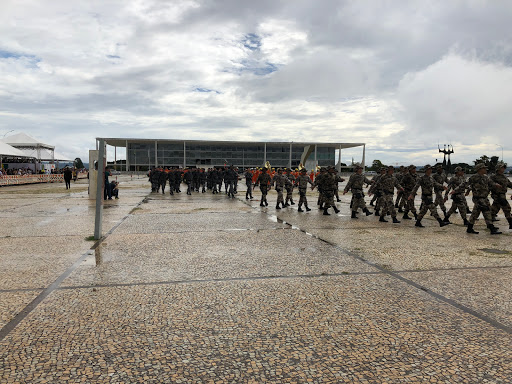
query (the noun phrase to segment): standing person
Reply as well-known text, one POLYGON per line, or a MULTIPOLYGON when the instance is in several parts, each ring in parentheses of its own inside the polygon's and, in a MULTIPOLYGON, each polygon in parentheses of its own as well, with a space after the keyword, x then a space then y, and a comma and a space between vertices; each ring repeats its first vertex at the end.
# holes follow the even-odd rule
POLYGON ((355 171, 350 177, 348 182, 344 189, 343 194, 344 196, 350 189, 353 197, 352 214, 350 218, 357 219, 356 213, 359 208, 368 216, 372 214, 371 213, 366 206, 364 198, 364 194, 363 189, 364 184, 370 185, 373 182, 368 179, 362 174, 363 168, 360 166, 356 166, 355 171))
POLYGON ((447 177, 443 170, 442 166, 438 165, 436 168, 436 173, 432 175, 438 186, 434 186, 435 196, 436 196, 434 204, 440 207, 446 217, 447 210, 444 203, 443 192, 444 188, 444 184, 447 183, 447 177))
POLYGON ((417 211, 415 207, 414 200, 416 195, 415 193, 413 199, 408 199, 409 195, 410 197, 417 182, 418 178, 415 165, 410 165, 408 168, 408 172, 403 176, 401 184, 403 186, 404 190, 403 194, 404 198, 402 201, 405 201, 404 207, 404 211, 403 220, 409 220, 413 219, 407 214, 411 211, 414 216, 415 220, 417 220, 417 211))
POLYGON ((205 193, 206 192, 206 188, 207 174, 203 168, 200 169, 199 177, 199 181, 201 192, 201 193, 205 193))
POLYGON ((296 178, 292 173, 290 168, 286 168, 286 176, 290 182, 286 184, 286 193, 285 206, 290 206, 290 204, 293 205, 295 204, 293 200, 293 191, 296 178))
POLYGON ((174 195, 174 183, 175 171, 172 169, 168 172, 167 176, 169 184, 170 195, 174 195))
MULTIPOLYGON (((380 174, 375 177, 374 182, 370 188, 369 191, 369 196, 370 196, 375 193, 375 201, 376 199, 375 206, 375 216, 379 216, 383 200, 382 199, 383 194, 381 186, 381 184, 379 184, 379 180, 385 175, 387 171, 387 167, 381 167, 380 170, 380 174)), ((373 203, 374 199, 372 199, 373 203)), ((370 205, 372 205, 371 202, 370 205)))
MULTIPOLYGON (((336 214, 340 212, 334 202, 334 191, 336 187, 335 175, 335 171, 334 167, 329 167, 326 174, 325 172, 321 177, 319 175, 317 186, 322 189, 323 199, 323 215, 329 215, 328 210, 331 206, 334 210, 336 214)), ((314 189, 315 185, 311 188, 314 189)))
POLYGON ((255 186, 259 185, 262 194, 260 204, 260 206, 268 206, 267 195, 270 188, 271 178, 269 174, 267 172, 267 168, 263 167, 261 171, 262 171, 258 178, 255 186))
POLYGON ((338 183, 346 181, 345 180, 345 179, 338 175, 338 172, 335 167, 334 170, 334 175, 335 183, 334 196, 336 197, 336 201, 339 202, 341 202, 341 200, 339 196, 339 188, 338 183))
POLYGON ((247 190, 246 191, 246 199, 251 199, 253 198, 252 193, 252 182, 253 174, 250 169, 249 170, 248 168, 244 174, 244 178, 245 176, 247 190))
POLYGON ((109 176, 111 175, 110 171, 108 167, 105 168, 104 177, 104 200, 112 200, 112 196, 111 185, 109 181, 109 176))
POLYGON ((449 195, 451 195, 452 203, 451 208, 447 212, 444 219, 445 222, 449 223, 449 217, 458 209, 459 212, 464 222, 464 226, 468 226, 467 214, 465 200, 465 192, 467 187, 467 183, 465 178, 463 169, 460 167, 455 167, 455 174, 448 182, 448 188, 446 191, 444 200, 447 201, 449 195))
MULTIPOLYGON (((429 165, 425 165, 424 169, 425 173, 422 177, 418 179, 416 184, 408 198, 408 199, 413 200, 418 190, 421 186, 422 194, 422 207, 417 217, 417 220, 414 226, 423 228, 424 227, 421 223, 422 219, 429 209, 433 217, 435 217, 441 227, 449 225, 440 218, 435 205, 433 201, 433 191, 435 186, 440 186, 433 178, 432 175, 432 167, 429 165)), ((445 187, 441 186, 443 189, 448 189, 445 187)))
POLYGON ((184 175, 184 181, 186 185, 187 183, 187 195, 191 195, 191 193, 193 186, 193 177, 192 173, 190 169, 186 169, 184 175))
POLYGON ((379 221, 382 222, 386 222, 385 217, 389 212, 392 217, 393 223, 400 223, 396 216, 396 213, 393 200, 394 192, 395 189, 403 191, 404 189, 399 183, 394 174, 394 166, 389 166, 386 174, 381 177, 377 182, 375 188, 382 191, 382 208, 379 221))
POLYGON ((70 184, 72 177, 72 171, 68 168, 70 167, 66 167, 63 174, 64 179, 66 187, 66 189, 70 189, 70 184))
POLYGON ((495 183, 496 187, 498 184, 502 188, 492 187, 491 191, 491 195, 493 199, 493 203, 491 209, 491 214, 494 221, 500 209, 502 209, 505 216, 509 224, 509 229, 512 229, 512 224, 511 207, 509 203, 506 198, 507 189, 512 186, 512 182, 506 177, 504 173, 506 168, 506 164, 502 162, 499 162, 496 167, 496 173, 490 177, 491 181, 495 183))
POLYGON ((228 197, 235 198, 234 193, 234 188, 235 180, 238 176, 235 170, 234 166, 232 166, 226 170, 224 178, 225 182, 226 190, 228 194, 228 197))
POLYGON ((501 189, 502 185, 496 183, 487 176, 487 168, 484 163, 480 163, 475 166, 476 174, 470 177, 468 181, 473 195, 472 199, 474 205, 472 214, 471 214, 467 228, 467 233, 476 234, 480 233, 474 230, 474 224, 481 212, 484 217, 487 227, 491 232, 491 234, 502 234, 497 230, 499 229, 492 224, 491 208, 488 196, 491 188, 494 189, 501 189))
POLYGON ((298 212, 304 212, 302 208, 303 203, 307 211, 312 211, 308 206, 306 195, 308 183, 313 187, 313 183, 311 179, 307 174, 307 170, 304 168, 300 170, 300 174, 295 181, 295 185, 298 186, 299 192, 298 212))
POLYGON ((314 182, 314 187, 317 187, 319 195, 318 196, 317 205, 319 205, 319 209, 324 209, 324 203, 325 197, 323 191, 323 181, 322 183, 323 178, 327 176, 327 170, 325 167, 321 167, 318 175, 316 175, 314 182))
POLYGON ((163 169, 162 169, 159 175, 159 185, 162 191, 162 194, 165 194, 165 189, 168 177, 168 172, 169 172, 167 168, 163 169))

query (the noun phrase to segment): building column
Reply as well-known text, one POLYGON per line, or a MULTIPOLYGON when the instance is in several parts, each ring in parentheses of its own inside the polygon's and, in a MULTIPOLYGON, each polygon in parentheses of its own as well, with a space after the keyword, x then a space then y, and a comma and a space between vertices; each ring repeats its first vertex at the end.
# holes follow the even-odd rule
POLYGON ((267 161, 267 146, 265 142, 264 144, 264 160, 263 165, 264 167, 267 161))
POLYGON ((158 165, 158 159, 157 161, 158 153, 157 151, 158 143, 155 139, 155 166, 157 169, 158 165))
POLYGON ((362 163, 361 165, 363 169, 363 173, 365 170, 365 146, 367 145, 363 144, 363 152, 362 163))
POLYGON ((342 147, 340 143, 339 148, 338 165, 338 171, 340 174, 341 170, 341 160, 342 158, 341 153, 342 147))
POLYGON ((184 153, 183 162, 183 168, 186 168, 186 143, 184 140, 184 144, 183 142, 184 146, 183 149, 184 153))
POLYGON ((125 171, 128 172, 129 170, 129 161, 128 144, 128 140, 126 140, 126 154, 125 158, 126 156, 125 171))
POLYGON ((117 170, 117 146, 114 146, 114 169, 117 170))
POLYGON ((317 152, 317 144, 315 144, 315 158, 314 156, 315 164, 315 170, 314 170, 316 173, 316 168, 318 167, 317 152))
POLYGON ((289 163, 289 167, 291 170, 292 166, 292 143, 290 143, 290 148, 289 163))

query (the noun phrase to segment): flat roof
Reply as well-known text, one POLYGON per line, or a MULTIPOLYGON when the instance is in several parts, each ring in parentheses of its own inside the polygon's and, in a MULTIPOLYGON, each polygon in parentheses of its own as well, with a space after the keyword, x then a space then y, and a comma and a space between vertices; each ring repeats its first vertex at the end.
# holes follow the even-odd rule
POLYGON ((136 138, 96 138, 96 140, 103 139, 107 145, 119 147, 126 147, 126 142, 159 142, 180 143, 203 144, 219 144, 230 145, 234 144, 247 146, 254 145, 268 144, 275 145, 302 145, 300 146, 315 145, 324 147, 349 148, 363 146, 367 143, 337 143, 315 142, 297 142, 293 141, 289 142, 267 141, 226 141, 204 140, 171 139, 158 139, 136 138))

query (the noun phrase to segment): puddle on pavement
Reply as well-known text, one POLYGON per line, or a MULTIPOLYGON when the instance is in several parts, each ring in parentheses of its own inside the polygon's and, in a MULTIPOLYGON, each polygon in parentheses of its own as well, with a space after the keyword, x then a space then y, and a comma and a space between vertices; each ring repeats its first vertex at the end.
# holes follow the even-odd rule
POLYGON ((496 249, 488 248, 483 248, 481 249, 477 249, 479 250, 487 253, 503 255, 508 255, 512 253, 509 251, 496 249))

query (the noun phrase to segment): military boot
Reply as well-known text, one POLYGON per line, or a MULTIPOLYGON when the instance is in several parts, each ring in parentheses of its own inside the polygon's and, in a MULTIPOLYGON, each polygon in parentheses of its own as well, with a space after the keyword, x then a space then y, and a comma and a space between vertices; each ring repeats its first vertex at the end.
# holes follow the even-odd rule
POLYGON ((405 212, 402 218, 405 220, 411 220, 411 218, 412 217, 408 216, 408 212, 405 212))
POLYGON ((375 210, 374 215, 376 216, 380 216, 379 210, 375 210))
POLYGON ((496 222, 500 220, 495 216, 492 217, 492 222, 496 222))
POLYGON ((472 224, 468 222, 467 230, 466 232, 470 234, 479 234, 479 232, 475 231, 473 227, 474 227, 474 224, 472 224))
POLYGON ((277 203, 276 208, 276 210, 280 210, 281 208, 279 204, 280 203, 277 203))
POLYGON ((328 208, 325 208, 323 214, 324 215, 330 215, 328 212, 328 208))
POLYGON ((400 221, 395 217, 393 217, 393 223, 400 223, 400 221))
POLYGON ((403 213, 405 211, 400 207, 398 210, 399 213, 403 213))
POLYGON ((266 205, 262 202, 264 201, 260 202, 260 206, 264 207, 266 205))
POLYGON ((490 224, 487 226, 491 232, 491 235, 496 235, 501 234, 503 233, 498 230, 500 229, 491 224, 490 224))
POLYGON ((268 206, 268 202, 265 198, 265 206, 268 206))
POLYGON ((380 216, 379 222, 387 222, 389 221, 385 220, 384 216, 380 216))
POLYGON ((367 216, 368 216, 372 214, 366 207, 363 211, 366 215, 367 216))
POLYGON ((283 208, 284 208, 288 206, 290 205, 285 205, 285 203, 283 202, 281 202, 283 208))
POLYGON ((309 205, 305 205, 306 211, 308 211, 308 212, 312 210, 307 206, 309 205))
POLYGON ((509 218, 507 219, 509 224, 509 229, 512 229, 512 218, 509 218))
POLYGON ((440 218, 437 219, 437 220, 441 228, 442 227, 443 227, 449 224, 450 223, 448 223, 444 221, 440 218))
POLYGON ((452 224, 451 223, 449 220, 450 215, 448 214, 446 214, 443 221, 448 224, 452 224))
POLYGON ((464 221, 464 226, 468 226, 469 225, 469 221, 465 218, 463 219, 464 221))
POLYGON ((293 199, 290 199, 290 203, 291 205, 295 205, 295 201, 294 203, 293 199))
POLYGON ((417 212, 413 212, 413 214, 416 221, 418 218, 417 212))
POLYGON ((358 219, 358 217, 356 215, 357 212, 356 211, 352 211, 351 218, 354 219, 358 219))
POLYGON ((298 208, 298 212, 304 212, 304 210, 303 210, 301 205, 299 205, 298 208))
POLYGON ((336 214, 340 212, 340 210, 335 206, 333 206, 333 208, 336 214))
POLYGON ((421 220, 417 220, 415 224, 416 227, 424 228, 424 227, 421 222, 421 220))

